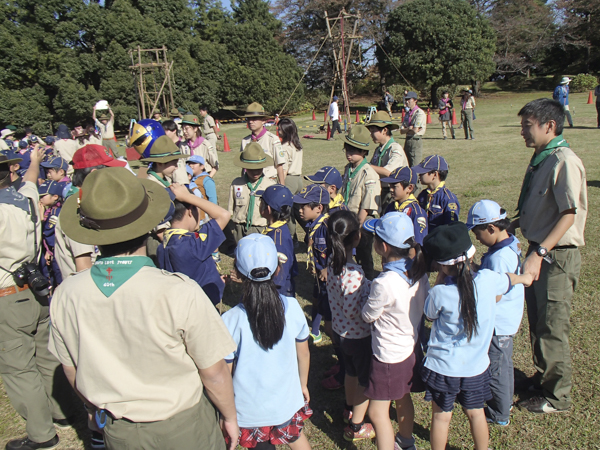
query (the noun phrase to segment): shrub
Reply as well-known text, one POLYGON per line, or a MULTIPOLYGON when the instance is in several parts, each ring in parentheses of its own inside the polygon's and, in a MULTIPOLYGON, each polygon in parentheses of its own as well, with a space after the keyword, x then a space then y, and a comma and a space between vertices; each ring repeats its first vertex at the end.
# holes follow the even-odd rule
POLYGON ((570 92, 585 92, 594 89, 598 84, 598 79, 594 75, 588 74, 577 74, 573 79, 570 84, 570 92))

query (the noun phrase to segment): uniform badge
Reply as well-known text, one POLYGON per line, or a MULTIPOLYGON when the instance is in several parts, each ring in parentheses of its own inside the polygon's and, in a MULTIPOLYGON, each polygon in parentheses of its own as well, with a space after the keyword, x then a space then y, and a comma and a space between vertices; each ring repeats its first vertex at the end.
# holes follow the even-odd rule
POLYGON ((234 186, 235 196, 237 198, 242 198, 243 194, 243 186, 234 186))
POLYGON ((407 207, 402 211, 406 214, 410 216, 410 215, 412 212, 412 207, 409 206, 407 207))
POLYGON ((417 218, 417 222, 419 225, 421 234, 424 231, 427 226, 427 219, 424 217, 422 216, 417 218))
POLYGON ((457 210, 458 208, 456 203, 449 203, 448 206, 449 209, 452 210, 457 210))

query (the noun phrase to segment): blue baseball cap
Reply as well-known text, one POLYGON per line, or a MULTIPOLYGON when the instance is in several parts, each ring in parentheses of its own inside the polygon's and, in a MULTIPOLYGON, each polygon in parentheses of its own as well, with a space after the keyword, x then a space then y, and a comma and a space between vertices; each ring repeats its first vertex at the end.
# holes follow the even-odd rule
POLYGON ((265 281, 271 279, 279 264, 277 249, 273 240, 269 236, 255 233, 246 236, 239 241, 235 251, 235 263, 237 268, 242 275, 254 281, 265 281), (252 275, 252 271, 258 268, 266 268, 270 271, 265 277, 257 277, 252 275))
POLYGON ((339 171, 335 167, 329 166, 325 166, 320 169, 313 175, 305 175, 304 178, 309 181, 313 183, 320 184, 322 183, 330 185, 334 185, 339 190, 342 186, 342 177, 339 171))
POLYGON ((28 147, 28 143, 25 141, 20 141, 18 145, 18 146, 20 149, 24 149, 28 147))
POLYGON ((286 206, 292 207, 294 202, 293 199, 294 197, 292 193, 286 186, 275 184, 262 191, 258 191, 253 195, 262 197, 262 199, 268 206, 277 211, 281 211, 282 206, 286 206))
POLYGON ((205 158, 200 155, 192 155, 194 156, 190 156, 186 161, 186 164, 192 162, 190 163, 195 163, 204 165, 205 163, 205 158))
POLYGON ((499 220, 504 219, 507 217, 506 211, 502 212, 502 209, 499 204, 491 200, 480 200, 473 205, 469 210, 466 225, 469 230, 473 229, 475 226, 485 224, 493 223, 499 220))
POLYGON ((377 234, 384 242, 397 248, 407 249, 411 246, 405 242, 410 238, 414 238, 414 226, 412 221, 408 215, 402 212, 394 211, 386 214, 379 219, 368 219, 363 224, 363 228, 368 231, 377 234))
POLYGON ((55 142, 55 138, 52 136, 47 136, 44 140, 45 143, 49 145, 53 144, 55 142))
POLYGON ((39 196, 41 197, 48 194, 53 195, 58 195, 59 197, 63 197, 63 191, 67 183, 63 182, 59 182, 47 180, 39 186, 38 189, 39 196))
POLYGON ((410 183, 408 184, 416 185, 418 180, 417 172, 412 168, 405 166, 393 170, 388 177, 382 179, 379 181, 394 184, 403 181, 410 183))
POLYGON ((430 155, 423 159, 423 161, 418 165, 413 167, 413 170, 418 174, 422 174, 434 171, 445 171, 450 170, 446 160, 442 156, 436 155, 430 155))
POLYGON ((333 99, 333 101, 337 101, 338 100, 338 96, 334 96, 333 99))
POLYGON ((293 196, 293 202, 299 204, 308 204, 313 202, 323 204, 329 204, 331 200, 328 191, 322 186, 318 184, 312 184, 303 188, 298 194, 293 196))
POLYGON ((51 168, 62 169, 66 172, 67 171, 69 166, 67 161, 62 158, 58 156, 50 158, 48 160, 41 163, 40 165, 45 168, 51 168))

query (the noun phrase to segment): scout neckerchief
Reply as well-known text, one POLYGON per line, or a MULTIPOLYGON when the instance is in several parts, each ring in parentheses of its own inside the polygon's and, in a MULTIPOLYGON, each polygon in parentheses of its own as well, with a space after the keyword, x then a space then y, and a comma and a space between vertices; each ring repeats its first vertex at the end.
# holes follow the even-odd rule
POLYGON ((390 148, 393 143, 395 142, 393 137, 390 137, 390 138, 386 144, 382 148, 378 158, 377 165, 377 166, 381 167, 381 165, 383 158, 386 154, 390 148))
POLYGON ((313 259, 313 247, 314 241, 313 237, 318 228, 320 228, 323 224, 329 217, 329 213, 325 213, 319 218, 315 221, 315 225, 312 228, 309 233, 309 239, 307 251, 307 269, 311 270, 311 265, 313 272, 316 268, 313 259))
POLYGON ((201 136, 199 136, 194 142, 188 141, 188 147, 189 145, 191 155, 194 155, 194 149, 198 148, 205 140, 205 138, 201 136))
POLYGON ((419 109, 418 105, 416 105, 409 111, 408 115, 409 117, 408 124, 409 122, 409 126, 414 126, 414 124, 413 119, 416 114, 417 110, 419 109))
POLYGON ((132 277, 142 268, 146 266, 151 267, 156 267, 148 256, 121 256, 115 257, 100 258, 96 261, 90 270, 90 274, 95 284, 105 297, 110 297, 119 287, 125 283, 132 277))
POLYGON ((524 178, 518 202, 517 212, 517 216, 520 215, 522 209, 526 194, 528 192, 533 174, 548 156, 554 152, 557 147, 570 147, 566 140, 565 140, 561 134, 553 139, 546 145, 545 149, 538 154, 534 153, 532 157, 524 178))
POLYGON ((449 106, 448 105, 450 101, 450 98, 446 99, 442 98, 441 101, 444 102, 445 105, 444 108, 440 109, 439 114, 442 115, 446 113, 448 109, 449 106))
POLYGON ((152 176, 162 183, 165 187, 169 187, 170 183, 166 180, 160 176, 155 172, 153 170, 149 170, 148 169, 147 174, 152 176))
POLYGON ((338 193, 335 198, 330 201, 329 206, 329 208, 330 212, 333 208, 337 208, 343 205, 344 205, 344 197, 340 194, 338 193))
POLYGON ((414 203, 418 202, 418 201, 415 196, 411 193, 408 198, 401 203, 397 201, 395 203, 395 207, 396 211, 398 211, 402 212, 406 207, 412 203, 414 203))
POLYGON ((287 222, 285 221, 277 221, 270 225, 265 228, 262 232, 262 234, 266 234, 265 235, 272 231, 273 231, 285 225, 286 225, 287 222))
POLYGON ((404 258, 397 260, 388 262, 383 264, 383 271, 392 271, 400 275, 411 287, 413 283, 411 279, 409 279, 406 273, 412 266, 413 260, 409 258, 404 258))
POLYGON ((245 172, 244 177, 245 181, 246 179, 246 184, 249 190, 250 190, 249 203, 246 221, 246 225, 245 229, 248 230, 252 224, 252 220, 254 211, 256 198, 253 194, 257 191, 260 184, 264 178, 264 175, 261 175, 260 177, 254 185, 250 182, 246 173, 245 172))
POLYGON ((430 205, 433 197, 435 193, 436 193, 445 186, 445 181, 443 181, 432 191, 429 189, 426 190, 428 195, 427 206, 426 208, 428 212, 429 211, 430 205))
POLYGON ((347 205, 348 202, 349 196, 350 185, 352 181, 360 171, 367 163, 367 159, 365 157, 362 161, 354 170, 350 167, 349 166, 347 179, 345 183, 344 196, 344 201, 347 205))
POLYGON ((174 236, 179 236, 179 238, 188 235, 195 235, 203 241, 205 241, 207 237, 207 233, 195 233, 188 230, 176 228, 172 228, 165 231, 163 241, 163 247, 166 248, 170 239, 174 236))
POLYGON ((258 135, 251 134, 251 140, 252 142, 256 142, 266 134, 267 130, 264 126, 262 130, 258 135))

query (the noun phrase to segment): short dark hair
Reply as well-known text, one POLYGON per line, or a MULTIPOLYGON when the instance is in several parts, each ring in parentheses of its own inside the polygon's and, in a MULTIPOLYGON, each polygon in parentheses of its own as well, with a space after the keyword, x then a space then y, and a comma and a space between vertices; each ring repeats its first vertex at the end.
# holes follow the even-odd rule
POLYGON ((77 187, 81 187, 86 177, 95 169, 98 170, 107 167, 103 165, 99 165, 97 166, 89 167, 81 169, 75 169, 73 175, 72 180, 72 184, 77 187))
POLYGON ((324 214, 328 212, 329 210, 329 206, 328 204, 324 204, 317 202, 311 202, 307 205, 312 209, 314 209, 320 205, 324 206, 323 207, 322 213, 324 214))
POLYGON ((205 105, 201 105, 199 108, 200 111, 207 111, 208 113, 208 107, 205 105))
POLYGON ((162 126, 165 131, 169 131, 173 132, 174 131, 178 132, 178 128, 176 123, 172 120, 169 119, 162 122, 162 126))
POLYGON ((145 234, 135 238, 124 242, 102 246, 98 246, 101 254, 104 257, 111 257, 122 254, 129 254, 133 253, 142 247, 145 247, 149 234, 145 234))
POLYGON ((33 133, 33 131, 31 127, 25 127, 24 130, 25 134, 32 133, 33 133))
POLYGON ((179 201, 178 199, 173 202, 175 207, 175 211, 172 218, 172 221, 181 221, 183 218, 187 210, 190 210, 195 220, 198 221, 199 217, 199 212, 197 207, 188 203, 179 201))
POLYGON ((2 165, 0 169, 0 189, 3 189, 11 185, 10 170, 7 168, 3 168, 6 166, 2 165))
POLYGON ((271 208, 273 220, 276 222, 279 221, 283 221, 287 222, 290 218, 291 217, 292 209, 289 205, 285 205, 281 206, 281 211, 277 211, 271 208))
POLYGON ((433 170, 428 173, 430 173, 437 172, 440 181, 445 181, 448 175, 448 171, 446 170, 433 170))
POLYGON ((518 113, 518 117, 527 117, 535 119, 541 126, 552 120, 556 123, 555 133, 557 136, 562 134, 564 127, 565 116, 564 107, 557 101, 547 98, 541 98, 532 101, 523 106, 518 113))

